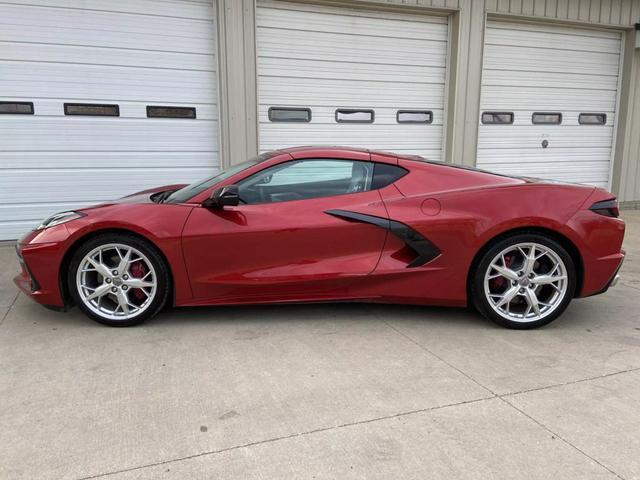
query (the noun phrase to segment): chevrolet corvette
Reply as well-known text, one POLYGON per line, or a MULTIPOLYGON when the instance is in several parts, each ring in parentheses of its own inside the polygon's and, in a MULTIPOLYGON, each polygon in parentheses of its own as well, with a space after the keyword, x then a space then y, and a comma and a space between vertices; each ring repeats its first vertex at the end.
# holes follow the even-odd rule
POLYGON ((19 241, 16 247, 22 270, 14 281, 29 297, 46 306, 64 310, 76 305, 90 318, 111 326, 132 326, 152 317, 168 306, 182 306, 347 301, 474 307, 484 316, 508 328, 527 329, 548 324, 564 311, 572 299, 602 293, 616 283, 625 252, 621 248, 625 229, 615 196, 597 187, 500 175, 466 167, 430 162, 419 157, 340 147, 299 147, 269 152, 190 185, 171 185, 147 190, 107 203, 53 215, 19 241))

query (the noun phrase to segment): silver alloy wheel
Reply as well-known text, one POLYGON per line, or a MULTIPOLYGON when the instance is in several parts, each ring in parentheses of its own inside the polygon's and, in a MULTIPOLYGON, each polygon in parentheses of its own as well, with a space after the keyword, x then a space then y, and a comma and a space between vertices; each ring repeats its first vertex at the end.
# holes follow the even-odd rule
POLYGON ((566 266, 558 254, 547 246, 533 242, 526 242, 507 247, 494 257, 485 273, 484 282, 484 292, 488 302, 494 311, 507 320, 518 322, 531 322, 543 319, 557 309, 565 297, 568 287, 568 276, 566 266))
POLYGON ((155 297, 157 289, 157 278, 155 270, 151 262, 142 252, 126 244, 110 243, 94 248, 80 262, 76 275, 77 291, 84 305, 101 317, 112 320, 125 320, 135 318, 148 308, 155 297))

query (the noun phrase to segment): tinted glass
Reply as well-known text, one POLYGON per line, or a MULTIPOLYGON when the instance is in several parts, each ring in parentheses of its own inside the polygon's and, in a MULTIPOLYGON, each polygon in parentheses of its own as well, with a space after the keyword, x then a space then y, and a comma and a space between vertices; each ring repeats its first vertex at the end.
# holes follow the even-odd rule
POLYGON ((482 112, 482 124, 512 124, 514 120, 514 116, 512 112, 482 112))
POLYGON ((532 114, 532 124, 561 124, 562 120, 562 113, 537 112, 532 114))
POLYGON ((64 111, 65 115, 97 116, 119 116, 119 105, 97 104, 86 104, 64 103, 64 111))
POLYGON ((325 197, 365 191, 370 190, 373 174, 373 164, 368 162, 328 159, 310 159, 289 162, 273 166, 253 175, 239 183, 239 191, 242 202, 252 204, 269 203, 325 197))
POLYGON ((374 111, 369 109, 360 110, 352 109, 337 109, 335 112, 335 118, 336 122, 341 123, 373 123, 374 119, 374 111))
POLYGON ((32 102, 0 102, 0 114, 34 114, 34 109, 32 102))
POLYGON ((196 109, 193 107, 178 107, 156 106, 146 106, 147 117, 152 118, 179 118, 196 119, 196 109))
POLYGON ((397 123, 423 123, 428 124, 432 123, 433 119, 433 115, 432 111, 419 111, 399 110, 397 113, 397 123))
POLYGON ((382 188, 394 182, 408 173, 408 171, 403 168, 393 165, 381 163, 376 163, 374 169, 374 174, 371 189, 377 189, 382 188))
POLYGON ((193 183, 171 194, 165 201, 165 203, 182 203, 201 193, 205 190, 226 179, 256 164, 266 160, 274 156, 273 152, 267 152, 259 156, 233 166, 221 171, 215 176, 193 183))
POLYGON ((579 124, 592 125, 602 125, 606 124, 606 114, 602 113, 581 113, 579 116, 579 124))
POLYGON ((307 108, 297 108, 271 107, 268 111, 268 117, 271 122, 311 122, 311 109, 307 108))

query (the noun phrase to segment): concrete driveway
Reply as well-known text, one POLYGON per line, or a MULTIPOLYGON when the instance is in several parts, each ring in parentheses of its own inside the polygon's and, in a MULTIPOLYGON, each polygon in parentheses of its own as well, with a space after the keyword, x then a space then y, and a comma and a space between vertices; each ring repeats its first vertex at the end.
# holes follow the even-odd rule
POLYGON ((0 247, 0 479, 293 479, 543 479, 640 479, 640 212, 626 212, 628 256, 621 284, 604 295, 573 302, 564 316, 546 328, 534 331, 509 331, 497 327, 468 310, 394 306, 324 305, 189 309, 169 311, 141 328, 115 329, 94 324, 75 310, 65 314, 45 310, 18 293, 9 281, 17 269, 12 246, 0 247))

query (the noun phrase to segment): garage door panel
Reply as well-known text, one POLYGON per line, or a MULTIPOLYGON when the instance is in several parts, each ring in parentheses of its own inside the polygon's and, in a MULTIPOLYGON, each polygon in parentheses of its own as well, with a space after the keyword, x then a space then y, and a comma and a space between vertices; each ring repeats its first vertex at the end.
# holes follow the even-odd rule
POLYGON ((546 150, 560 148, 606 147, 610 145, 613 131, 612 127, 603 127, 595 129, 591 126, 570 126, 554 129, 546 129, 542 126, 534 126, 524 129, 520 129, 509 126, 494 126, 494 128, 487 128, 480 139, 478 144, 479 148, 491 148, 495 149, 508 148, 540 148, 541 139, 549 141, 549 146, 546 150), (587 128, 588 134, 584 135, 587 128))
POLYGON ((548 88, 520 86, 495 86, 487 85, 482 88, 486 95, 481 99, 481 109, 495 109, 543 111, 551 109, 560 110, 585 111, 585 105, 589 105, 589 111, 598 111, 609 110, 616 99, 616 91, 560 88, 546 87, 548 88))
MULTIPOLYGON (((593 27, 593 28, 586 27, 577 29, 573 26, 550 23, 549 24, 539 23, 518 23, 505 20, 492 19, 490 27, 491 31, 487 30, 487 35, 495 35, 497 31, 506 30, 514 32, 514 36, 518 32, 525 34, 528 32, 540 35, 547 33, 558 35, 566 35, 570 36, 574 39, 582 38, 591 41, 594 39, 619 39, 619 34, 617 31, 604 28, 593 27)), ((599 48, 594 43, 591 47, 599 48)))
POLYGON ((0 238, 7 239, 18 239, 22 237, 25 233, 37 226, 38 221, 28 220, 9 222, 11 221, 4 221, 0 220, 0 238))
MULTIPOLYGON (((433 113, 433 122, 429 124, 398 124, 397 119, 397 109, 393 108, 380 108, 375 108, 375 126, 392 126, 392 128, 403 128, 414 132, 421 129, 428 129, 433 126, 438 125, 442 126, 444 122, 444 112, 442 109, 438 110, 431 110, 433 113)), ((331 106, 314 106, 312 109, 312 115, 311 124, 323 124, 327 126, 335 126, 335 108, 331 106)), ((268 120, 268 109, 271 105, 259 105, 259 112, 260 124, 267 125, 274 123, 268 120)), ((407 103, 402 106, 402 109, 419 110, 423 110, 428 109, 423 103, 407 103)))
POLYGON ((265 150, 303 144, 355 146, 424 155, 437 161, 442 158, 443 133, 448 45, 448 19, 444 17, 410 14, 398 15, 392 12, 281 2, 259 1, 256 14, 260 150, 265 150), (311 108, 312 114, 310 123, 272 122, 268 115, 270 107, 311 108), (374 122, 365 124, 336 123, 335 111, 341 108, 372 109, 375 115, 374 122), (426 110, 433 112, 432 124, 398 124, 396 116, 399 109, 426 110))
POLYGON ((619 32, 565 26, 512 23, 489 21, 487 25, 481 96, 481 112, 513 112, 514 124, 495 125, 482 123, 481 115, 478 140, 478 167, 503 173, 529 175, 575 182, 582 182, 606 187, 608 183, 616 119, 616 109, 621 42, 619 32), (562 114, 561 124, 545 125, 532 123, 533 112, 557 112, 562 114), (579 113, 602 113, 606 115, 606 123, 602 125, 579 125, 579 113))
MULTIPOLYGON (((437 135, 442 135, 442 126, 432 126, 428 135, 421 135, 414 131, 391 129, 384 125, 340 125, 347 128, 331 130, 331 140, 338 145, 396 151, 408 149, 424 153, 429 152, 429 159, 440 160, 441 141, 437 135)), ((326 129, 321 125, 314 125, 308 124, 303 127, 293 127, 284 131, 280 130, 272 124, 263 124, 260 129, 264 133, 261 147, 263 151, 291 146, 292 138, 294 138, 297 145, 318 145, 327 143, 326 129)))
MULTIPOLYGON (((157 102, 144 101, 138 102, 129 102, 116 100, 119 106, 121 117, 130 118, 147 118, 146 108, 150 103, 156 105, 183 107, 191 107, 196 108, 197 120, 207 120, 218 121, 218 116, 217 107, 215 103, 209 104, 203 104, 184 102, 179 103, 165 102, 167 101, 157 102)), ((81 98, 77 99, 67 98, 46 99, 40 98, 34 106, 35 113, 39 117, 64 117, 64 102, 71 100, 76 101, 81 101, 82 103, 97 104, 114 101, 113 98, 81 98)), ((183 123, 184 119, 166 119, 156 118, 149 121, 158 122, 178 122, 183 123)), ((0 101, 11 101, 22 100, 27 97, 22 96, 18 97, 6 97, 0 96, 0 101)))
MULTIPOLYGON (((561 175, 576 175, 574 169, 556 159, 545 162, 541 162, 537 160, 531 161, 528 165, 530 172, 528 175, 534 175, 536 171, 541 175, 547 175, 550 173, 554 174, 554 178, 560 178, 561 175)), ((580 174, 584 178, 591 176, 596 178, 608 172, 608 164, 605 160, 600 162, 580 162, 580 166, 584 169, 584 173, 580 174)), ((501 167, 505 173, 518 175, 518 166, 510 165, 505 165, 501 167)))
POLYGON ((402 88, 396 88, 397 84, 392 84, 381 82, 347 82, 336 80, 326 80, 320 84, 314 81, 305 82, 293 79, 264 78, 259 87, 259 96, 269 98, 272 105, 294 104, 311 106, 318 105, 326 105, 329 98, 336 107, 354 106, 363 107, 374 105, 389 107, 406 104, 406 99, 411 98, 412 102, 427 106, 442 106, 444 93, 442 88, 438 89, 420 88, 420 85, 412 84, 400 84, 402 88))
POLYGON ((217 151, 215 140, 211 138, 217 127, 214 121, 202 121, 155 119, 111 118, 64 117, 60 119, 41 117, 18 119, 3 127, 6 137, 3 143, 4 149, 17 151, 78 150, 101 151, 161 151, 168 150, 183 151, 202 150, 204 145, 210 151, 217 151))
POLYGON ((532 73, 531 71, 509 71, 506 76, 504 70, 490 69, 484 69, 483 85, 492 86, 505 86, 518 85, 522 87, 535 87, 583 89, 592 89, 616 91, 618 85, 617 76, 608 75, 586 74, 577 74, 553 72, 546 72, 543 74, 532 73))
POLYGON ((295 59, 324 61, 328 60, 343 63, 362 63, 380 65, 382 69, 395 65, 442 66, 446 59, 446 53, 426 50, 425 45, 421 43, 416 44, 399 41, 391 42, 387 39, 377 39, 369 36, 366 40, 359 40, 347 50, 342 48, 345 44, 343 39, 324 38, 317 36, 311 40, 307 35, 288 35, 286 40, 269 39, 259 33, 258 41, 269 54, 264 56, 295 59))
POLYGON ((40 179, 35 189, 26 189, 24 177, 31 172, 19 170, 5 171, 0 180, 0 203, 24 204, 45 203, 49 201, 62 202, 91 202, 106 201, 136 192, 150 187, 171 184, 192 182, 212 175, 212 169, 207 167, 180 167, 170 168, 130 168, 126 169, 108 168, 52 169, 46 171, 47 175, 40 179))
POLYGON ((324 13, 322 9, 312 8, 279 8, 277 3, 269 2, 262 5, 271 7, 263 10, 258 18, 258 25, 265 29, 281 29, 284 22, 289 30, 302 30, 310 32, 331 33, 347 35, 389 37, 393 38, 400 36, 409 39, 447 42, 447 22, 446 17, 423 16, 423 17, 410 16, 386 12, 378 15, 373 12, 369 12, 365 15, 353 13, 347 9, 343 9, 342 14, 324 13), (313 11, 313 15, 308 14, 313 11))
MULTIPOLYGON (((536 125, 532 125, 532 116, 533 110, 530 109, 526 110, 508 110, 514 113, 514 119, 513 126, 525 126, 540 130, 542 133, 553 132, 567 126, 579 126, 579 118, 580 112, 579 110, 571 111, 566 109, 561 111, 562 115, 562 122, 561 126, 553 125, 546 126, 536 125)), ((615 125, 615 112, 601 110, 597 113, 604 113, 607 118, 607 124, 615 125)), ((545 108, 541 108, 545 105, 539 105, 541 113, 543 111, 553 112, 553 109, 545 108)), ((590 125, 581 125, 580 128, 590 128, 590 125)), ((499 126, 486 127, 489 128, 499 128, 499 126)))
POLYGON ((410 154, 421 154, 435 160, 441 160, 444 134, 448 28, 446 17, 408 14, 398 15, 392 12, 279 2, 259 1, 256 13, 260 151, 299 145, 342 145, 387 150, 410 154), (311 119, 308 123, 272 122, 268 114, 270 107, 294 107, 311 109, 311 119), (373 123, 336 123, 335 113, 338 108, 372 109, 375 115, 373 123), (433 112, 433 121, 429 124, 398 124, 396 116, 399 109, 426 110, 433 112))
POLYGON ((606 53, 572 51, 568 52, 542 48, 487 45, 484 52, 485 66, 493 65, 500 66, 504 69, 513 70, 524 70, 532 72, 554 72, 580 74, 594 74, 601 75, 607 73, 613 76, 617 75, 617 69, 619 62, 619 55, 606 53))
POLYGON ((214 42, 210 20, 182 19, 174 19, 169 25, 163 17, 145 16, 142 23, 139 15, 124 14, 98 11, 76 10, 34 6, 3 5, 0 20, 0 41, 8 41, 38 43, 49 43, 53 35, 59 45, 76 45, 131 49, 155 50, 205 54, 209 53, 208 42, 214 42))
POLYGON ((517 157, 519 162, 539 162, 541 165, 556 164, 569 161, 570 166, 578 163, 584 167, 596 163, 600 164, 609 162, 609 147, 592 147, 587 150, 579 149, 546 149, 541 153, 539 147, 527 148, 516 147, 518 148, 503 148, 490 151, 485 149, 479 153, 478 159, 482 161, 485 169, 487 164, 491 163, 496 165, 501 164, 508 166, 513 163, 513 158, 517 157))
POLYGON ((35 44, 36 45, 6 42, 3 46, 2 56, 4 60, 31 62, 64 63, 94 65, 108 65, 126 67, 141 67, 163 69, 168 67, 188 70, 215 71, 216 61, 214 54, 208 55, 166 52, 158 52, 76 46, 66 46, 35 44))
POLYGON ((132 165, 142 168, 164 168, 184 165, 207 168, 214 172, 217 168, 218 160, 216 151, 182 151, 178 152, 134 151, 21 151, 19 156, 13 151, 0 151, 0 176, 7 169, 22 169, 27 180, 44 167, 53 165, 57 168, 66 169, 94 168, 107 165, 111 168, 128 168, 132 165), (31 173, 26 171, 32 169, 31 173))
POLYGON ((158 185, 188 182, 213 175, 218 167, 215 27, 212 2, 201 3, 165 0, 104 1, 98 0, 53 0, 35 5, 20 0, 9 5, 0 18, 0 40, 3 46, 0 61, 0 100, 33 101, 34 115, 0 115, 0 134, 4 143, 0 158, 0 240, 19 237, 43 218, 55 212, 105 201, 158 185), (119 108, 119 117, 65 116, 63 103, 116 104, 119 108), (197 119, 171 118, 147 118, 146 108, 150 105, 194 107, 197 119))
POLYGON ((544 49, 572 50, 578 52, 593 52, 606 53, 619 55, 619 39, 614 35, 606 38, 589 36, 577 35, 569 29, 562 31, 545 31, 547 32, 538 31, 536 26, 529 30, 525 28, 516 30, 501 28, 494 27, 487 30, 485 41, 487 45, 506 45, 519 47, 524 44, 529 45, 544 45, 544 49))
MULTIPOLYGON (((112 12, 130 15, 130 14, 145 15, 139 20, 145 20, 147 16, 153 15, 176 18, 213 20, 213 14, 209 0, 116 0, 47 0, 45 6, 59 8, 68 11, 72 9, 76 10, 112 12)), ((31 0, 12 0, 7 3, 32 6, 35 2, 31 0)), ((45 4, 42 0, 36 3, 40 6, 45 4)))
POLYGON ((390 68, 374 64, 352 63, 346 69, 343 62, 323 60, 322 65, 318 65, 318 61, 299 59, 295 59, 295 70, 291 70, 291 60, 286 58, 270 57, 259 57, 258 62, 258 69, 263 77, 279 77, 286 71, 288 76, 303 79, 335 79, 365 81, 369 80, 384 81, 395 81, 400 78, 407 83, 421 83, 444 84, 446 79, 446 68, 442 66, 396 65, 390 68))
POLYGON ((172 102, 179 98, 182 102, 216 103, 216 90, 211 84, 211 73, 207 72, 166 69, 125 68, 110 66, 84 65, 66 65, 47 63, 42 63, 37 66, 39 75, 33 76, 34 64, 24 62, 6 62, 5 67, 0 72, 0 94, 5 97, 27 98, 51 96, 51 83, 57 84, 55 91, 59 98, 72 99, 117 99, 135 101, 143 99, 147 101, 172 102))

